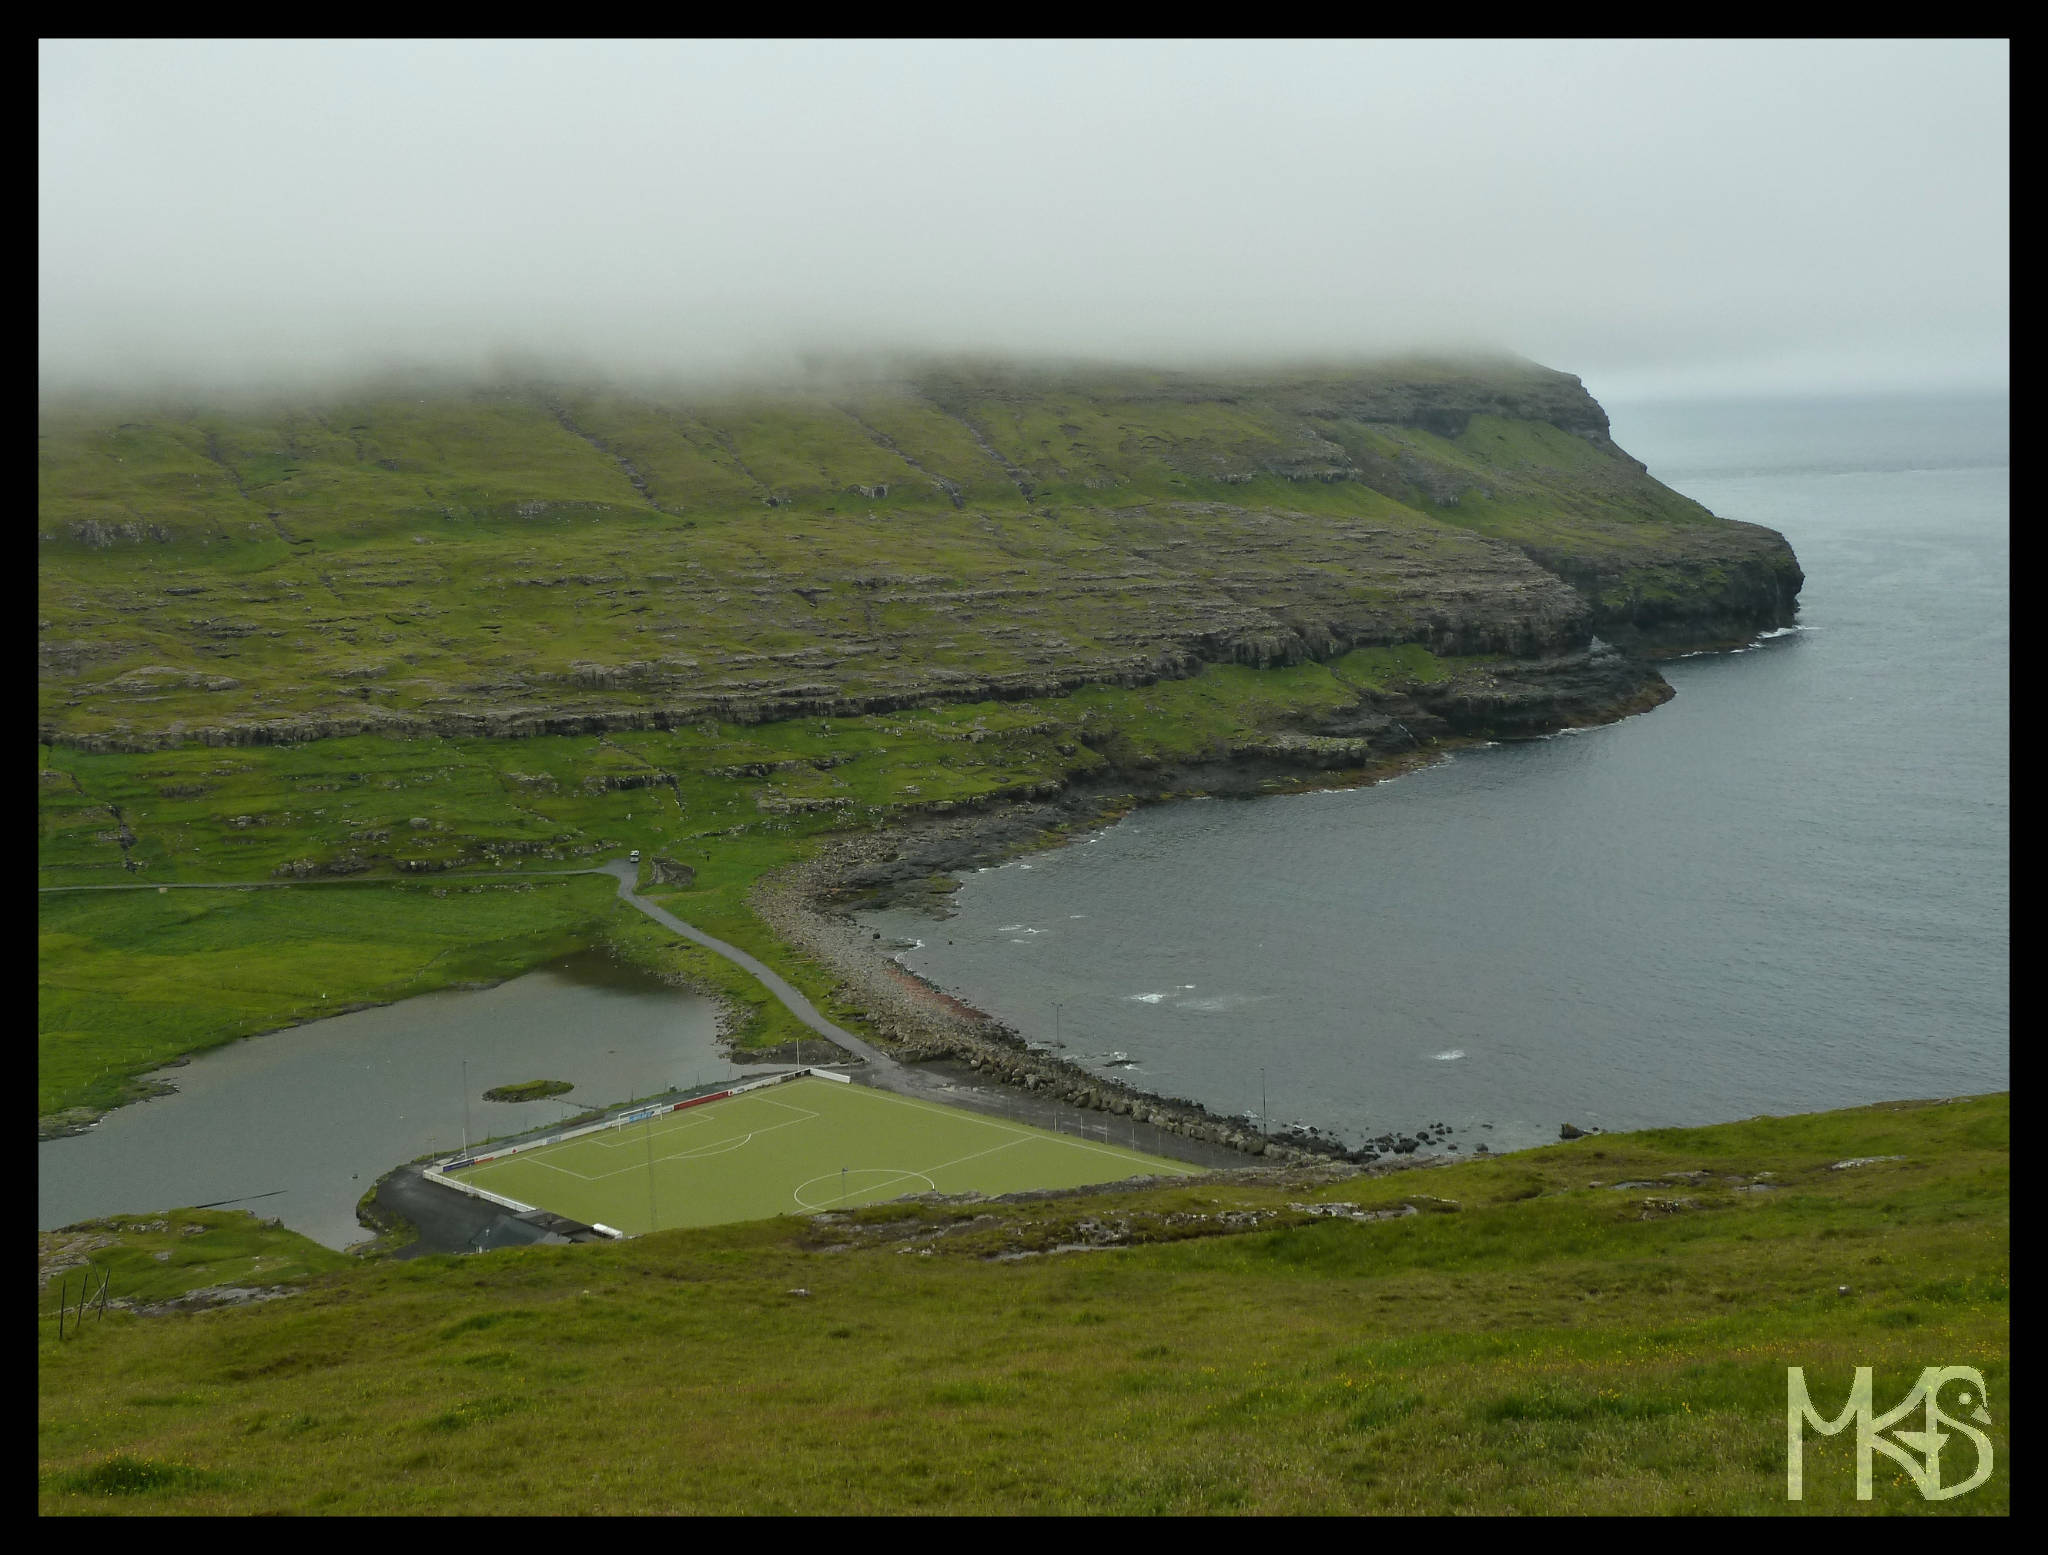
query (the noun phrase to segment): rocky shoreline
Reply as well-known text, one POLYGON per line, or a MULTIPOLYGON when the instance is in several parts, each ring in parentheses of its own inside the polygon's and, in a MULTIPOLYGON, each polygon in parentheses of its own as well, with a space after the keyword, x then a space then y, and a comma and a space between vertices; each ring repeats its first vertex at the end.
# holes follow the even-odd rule
MULTIPOLYGON (((869 930, 862 929, 846 912, 847 882, 898 852, 906 837, 892 830, 843 839, 798 865, 761 880, 749 900, 754 911, 783 939, 831 969, 843 981, 835 992, 867 1012, 870 1032, 904 1061, 945 1065, 950 1059, 963 1081, 981 1080, 1012 1090, 1030 1113, 1062 1107, 1103 1112, 1194 1142, 1292 1163, 1348 1155, 1335 1139, 1277 1140, 1210 1113, 1192 1100, 1162 1097, 1095 1074, 1052 1054, 1031 1048, 1016 1029, 945 993, 892 960, 869 930)), ((1018 816, 1014 810, 953 819, 920 835, 922 845, 967 859, 994 859, 1015 851, 1018 816)))
POLYGON ((876 935, 850 917, 856 908, 899 907, 945 918, 958 873, 1069 842, 1143 805, 1202 795, 1246 796, 1375 783, 1490 737, 1534 737, 1563 728, 1610 722, 1658 706, 1674 693, 1642 660, 1597 647, 1565 658, 1495 667, 1492 674, 1419 696, 1366 698, 1329 733, 1241 749, 1213 763, 1096 775, 1028 798, 935 808, 885 828, 832 839, 805 861, 760 879, 749 897, 751 908, 779 937, 828 967, 841 981, 834 994, 866 1011, 873 1035, 906 1061, 959 1064, 963 1077, 977 1077, 1043 1103, 1126 1117, 1186 1140, 1291 1164, 1333 1159, 1365 1163, 1447 1147, 1447 1131, 1437 1124, 1376 1138, 1356 1150, 1321 1132, 1273 1135, 1216 1115, 1192 1100, 1160 1096, 1100 1075, 1028 1043, 1018 1030, 942 991, 895 961, 876 935))

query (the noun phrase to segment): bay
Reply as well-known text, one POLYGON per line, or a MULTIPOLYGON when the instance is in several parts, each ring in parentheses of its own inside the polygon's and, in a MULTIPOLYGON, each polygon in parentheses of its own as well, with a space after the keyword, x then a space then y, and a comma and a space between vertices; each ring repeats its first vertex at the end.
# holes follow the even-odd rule
POLYGON ((2009 464, 2006 402, 1983 399, 1613 406, 1615 437, 1662 479, 1720 512, 1784 532, 1807 573, 1798 628, 1739 651, 1666 664, 1678 697, 1654 712, 1597 730, 1476 750, 1373 788, 1247 801, 1198 801, 1143 810, 1087 842, 968 877, 944 926, 895 912, 863 915, 883 935, 920 941, 902 961, 939 986, 1081 1062, 1160 1093, 1331 1130, 1352 1143, 1441 1121, 1464 1150, 1554 1140, 1562 1123, 1622 1130, 1989 1090, 2009 1086, 2009 464))

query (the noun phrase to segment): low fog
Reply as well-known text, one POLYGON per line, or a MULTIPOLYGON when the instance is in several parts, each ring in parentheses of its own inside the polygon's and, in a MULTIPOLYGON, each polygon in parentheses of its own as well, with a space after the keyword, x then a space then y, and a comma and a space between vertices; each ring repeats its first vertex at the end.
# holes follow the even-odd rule
POLYGON ((539 362, 561 371, 698 379, 926 351, 1203 365, 1441 350, 1513 352, 1580 375, 1603 396, 1996 389, 2007 379, 2009 50, 2003 42, 1615 43, 483 43, 46 41, 39 48, 39 368, 44 391, 164 384, 261 387, 418 366, 465 374, 539 362))

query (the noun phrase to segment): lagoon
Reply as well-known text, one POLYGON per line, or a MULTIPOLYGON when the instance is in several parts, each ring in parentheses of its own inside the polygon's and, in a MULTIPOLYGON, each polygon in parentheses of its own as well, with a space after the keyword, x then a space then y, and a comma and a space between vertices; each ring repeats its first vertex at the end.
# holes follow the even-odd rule
POLYGON ((86 1133, 39 1144, 39 1227, 48 1229, 85 1219, 217 1203, 271 1217, 335 1249, 365 1239, 354 1206, 377 1178, 397 1164, 472 1140, 524 1131, 572 1113, 731 1073, 718 1039, 715 1002, 669 987, 650 975, 591 950, 487 989, 442 991, 232 1043, 152 1075, 176 1085, 178 1093, 114 1110, 86 1133), (535 1079, 569 1080, 575 1090, 556 1100, 511 1104, 482 1101, 485 1089, 535 1079))

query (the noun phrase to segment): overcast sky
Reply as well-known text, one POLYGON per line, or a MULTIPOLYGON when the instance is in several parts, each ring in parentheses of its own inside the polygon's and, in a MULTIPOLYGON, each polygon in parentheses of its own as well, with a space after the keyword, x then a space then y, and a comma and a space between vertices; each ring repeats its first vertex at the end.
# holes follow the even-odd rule
POLYGON ((2009 326, 2009 49, 2003 42, 1625 43, 469 43, 52 41, 40 45, 39 352, 45 385, 158 371, 238 380, 426 358, 468 369, 512 351, 570 355, 603 369, 700 372, 846 350, 1047 352, 1161 361, 1351 355, 1419 345, 1500 347, 1581 375, 1603 397, 2003 386, 2009 326))

